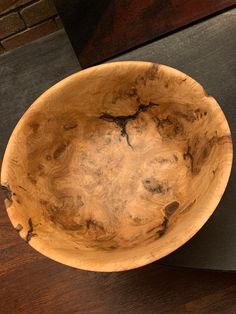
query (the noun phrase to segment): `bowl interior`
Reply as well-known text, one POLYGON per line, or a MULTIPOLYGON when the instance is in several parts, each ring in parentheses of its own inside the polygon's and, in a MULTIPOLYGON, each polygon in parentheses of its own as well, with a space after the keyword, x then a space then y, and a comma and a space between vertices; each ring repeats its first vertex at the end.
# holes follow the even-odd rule
POLYGON ((3 161, 1 180, 7 195, 6 203, 9 216, 14 226, 22 237, 40 252, 60 262, 83 269, 107 271, 122 270, 137 267, 158 259, 173 251, 194 235, 206 221, 215 209, 224 191, 230 172, 232 161, 232 145, 230 131, 224 115, 216 101, 195 81, 186 75, 169 67, 145 62, 119 62, 94 67, 75 74, 57 84, 36 100, 19 122, 10 139, 3 161))

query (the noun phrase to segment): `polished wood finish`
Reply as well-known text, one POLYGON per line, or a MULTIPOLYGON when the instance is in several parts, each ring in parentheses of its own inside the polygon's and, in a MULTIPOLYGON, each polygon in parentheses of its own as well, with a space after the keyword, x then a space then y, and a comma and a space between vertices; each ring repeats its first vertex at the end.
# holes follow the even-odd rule
POLYGON ((147 62, 118 62, 99 66, 85 70, 71 76, 57 84, 37 99, 24 115, 16 127, 11 137, 4 157, 1 175, 2 188, 5 194, 8 214, 16 230, 24 240, 45 255, 65 264, 84 269, 100 271, 115 271, 135 268, 157 260, 176 249, 192 237, 202 226, 214 211, 225 189, 230 173, 232 161, 232 146, 230 130, 224 115, 216 101, 206 93, 202 86, 185 74, 169 67, 147 62))
POLYGON ((80 63, 82 67, 87 67, 102 62, 102 61, 160 36, 180 28, 209 15, 236 4, 236 0, 219 0, 215 1, 209 0, 133 0, 129 1, 111 0, 80 0, 76 1, 72 0, 55 0, 56 6, 80 63))

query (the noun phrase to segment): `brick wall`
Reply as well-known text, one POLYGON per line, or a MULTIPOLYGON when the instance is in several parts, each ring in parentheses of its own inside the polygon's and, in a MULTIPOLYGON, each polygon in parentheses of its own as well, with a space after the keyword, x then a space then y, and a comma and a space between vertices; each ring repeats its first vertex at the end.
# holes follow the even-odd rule
POLYGON ((54 5, 53 0, 0 0, 0 54, 11 49, 18 47, 43 36, 53 32, 63 27, 54 5))

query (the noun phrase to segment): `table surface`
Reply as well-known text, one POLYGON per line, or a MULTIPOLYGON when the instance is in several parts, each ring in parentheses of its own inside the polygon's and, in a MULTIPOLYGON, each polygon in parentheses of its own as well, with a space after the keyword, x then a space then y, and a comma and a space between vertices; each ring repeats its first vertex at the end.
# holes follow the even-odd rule
MULTIPOLYGON (((77 270, 52 261, 35 251, 17 236, 11 225, 3 207, 3 198, 0 193, 0 313, 53 313, 183 313, 187 312, 204 313, 236 313, 236 273, 203 272, 196 270, 173 269, 162 265, 183 266, 193 268, 217 270, 236 270, 236 227, 235 210, 236 196, 234 192, 236 184, 235 160, 232 175, 223 198, 215 213, 197 235, 185 245, 164 259, 136 270, 118 273, 96 273, 77 270)), ((123 55, 113 60, 145 60, 167 64, 185 72, 202 83, 209 94, 214 96, 222 106, 231 127, 233 138, 236 134, 236 114, 234 105, 236 96, 235 82, 236 70, 236 41, 231 39, 236 38, 236 10, 234 9, 214 17, 123 55)), ((72 73, 80 69, 79 65, 69 41, 63 30, 0 57, 0 157, 2 158, 7 141, 17 121, 36 97, 53 84, 72 73)))

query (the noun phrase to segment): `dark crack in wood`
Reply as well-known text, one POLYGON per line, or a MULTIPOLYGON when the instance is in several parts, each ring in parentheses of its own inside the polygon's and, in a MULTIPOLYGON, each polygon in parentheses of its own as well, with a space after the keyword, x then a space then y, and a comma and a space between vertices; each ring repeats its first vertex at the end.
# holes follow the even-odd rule
POLYGON ((150 108, 154 106, 160 106, 157 104, 155 104, 151 102, 147 105, 140 104, 138 109, 134 114, 125 116, 114 116, 107 113, 103 113, 99 118, 105 121, 114 123, 120 128, 122 137, 126 137, 127 144, 132 148, 133 148, 130 142, 129 137, 129 136, 126 129, 127 125, 128 122, 136 119, 140 113, 145 112, 150 108))
POLYGON ((11 202, 12 202, 12 198, 13 194, 11 190, 9 185, 6 183, 3 185, 1 185, 1 189, 3 192, 6 198, 11 202))
POLYGON ((165 218, 164 216, 163 221, 161 225, 161 229, 157 231, 158 238, 162 237, 165 233, 167 228, 168 228, 169 222, 168 218, 166 216, 165 218))
POLYGON ((104 227, 103 227, 102 223, 99 222, 91 219, 89 219, 86 221, 86 225, 87 229, 93 228, 102 230, 103 231, 104 231, 104 227))
POLYGON ((27 243, 31 240, 32 237, 36 235, 37 234, 32 232, 34 231, 32 220, 33 219, 29 218, 28 223, 29 227, 25 240, 27 243))
POLYGON ((19 185, 18 186, 18 187, 25 191, 27 191, 25 188, 19 185))
POLYGON ((183 155, 183 159, 185 160, 189 159, 190 161, 191 168, 191 172, 193 172, 193 156, 191 152, 191 148, 189 144, 188 143, 187 150, 183 155))
POLYGON ((21 233, 20 232, 23 228, 24 227, 20 224, 18 224, 15 228, 15 231, 16 229, 17 233, 21 233))
POLYGON ((153 193, 166 194, 169 190, 170 189, 166 182, 162 182, 158 180, 153 177, 150 177, 142 181, 144 188, 149 192, 153 193))
POLYGON ((177 209, 178 209, 180 205, 179 202, 175 201, 171 202, 173 203, 168 204, 165 208, 165 214, 168 216, 170 216, 175 213, 177 209))

